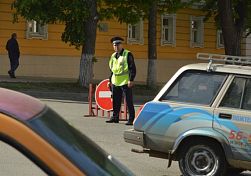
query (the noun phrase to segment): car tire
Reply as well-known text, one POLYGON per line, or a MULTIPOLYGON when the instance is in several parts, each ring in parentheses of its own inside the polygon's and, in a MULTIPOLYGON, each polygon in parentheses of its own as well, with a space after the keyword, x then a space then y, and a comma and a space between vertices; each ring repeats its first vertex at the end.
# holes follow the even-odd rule
POLYGON ((224 153, 221 147, 216 143, 212 141, 205 142, 205 141, 201 142, 197 141, 199 142, 196 142, 185 144, 181 151, 183 151, 180 156, 179 163, 179 167, 181 171, 184 176, 216 176, 224 176, 227 168, 227 164, 224 153))

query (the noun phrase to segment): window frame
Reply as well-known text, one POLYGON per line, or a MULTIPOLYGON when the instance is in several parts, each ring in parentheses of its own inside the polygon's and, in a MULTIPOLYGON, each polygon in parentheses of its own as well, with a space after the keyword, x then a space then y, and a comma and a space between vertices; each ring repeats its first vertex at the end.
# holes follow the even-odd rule
POLYGON ((224 48, 224 42, 222 32, 222 30, 218 29, 217 30, 217 44, 216 45, 218 49, 224 48), (223 43, 220 42, 222 41, 223 43), (222 36, 222 40, 221 39, 222 36))
POLYGON ((26 39, 37 39, 48 40, 48 24, 42 25, 38 23, 38 22, 34 20, 31 20, 26 22, 26 39), (40 31, 34 31, 34 28, 37 27, 41 29, 40 31))
MULTIPOLYGON (((251 81, 251 77, 245 76, 235 75, 237 76, 234 76, 229 85, 226 91, 222 97, 221 101, 219 102, 219 106, 217 107, 222 108, 228 108, 236 110, 238 110, 251 111, 251 109, 244 108, 244 105, 248 105, 246 104, 245 104, 247 100, 246 98, 248 97, 246 95, 247 91, 247 83, 251 84, 250 83, 251 81), (240 100, 238 107, 231 107, 224 105, 222 105, 223 101, 224 101, 226 96, 228 95, 228 91, 229 91, 231 86, 233 85, 231 84, 235 84, 234 81, 238 79, 244 79, 243 84, 240 100)), ((239 84, 236 85, 240 86, 239 84)))
POLYGON ((190 47, 193 48, 197 47, 201 48, 204 47, 204 16, 190 16, 190 47), (193 27, 193 21, 194 21, 198 22, 198 26, 197 30, 195 29, 193 27), (199 33, 195 36, 198 38, 198 41, 194 41, 195 34, 193 34, 197 31, 199 33))
POLYGON ((127 43, 130 44, 138 44, 142 45, 144 44, 143 29, 144 24, 142 18, 138 23, 134 24, 128 24, 128 30, 127 43), (135 37, 132 36, 134 31, 135 35, 135 37))
MULTIPOLYGON (((18 141, 13 138, 13 137, 8 135, 8 134, 3 133, 1 134, 0 135, 0 141, 2 144, 0 145, 6 145, 8 148, 7 152, 11 152, 11 150, 15 151, 18 155, 22 155, 22 156, 25 161, 25 163, 30 164, 35 168, 38 175, 44 174, 43 175, 47 174, 48 175, 52 175, 56 173, 54 171, 50 169, 46 163, 43 163, 39 158, 38 160, 38 156, 30 151, 28 147, 24 146, 18 141)), ((19 171, 20 169, 17 167, 15 167, 15 170, 19 171)), ((22 174, 21 172, 20 174, 22 174)))
POLYGON ((161 46, 169 45, 170 46, 175 46, 176 44, 176 14, 162 14, 161 17, 161 46), (164 26, 164 22, 162 22, 166 19, 171 19, 170 25, 170 27, 168 23, 168 26, 164 26), (166 40, 165 37, 165 32, 166 28, 168 30, 168 34, 170 37, 170 39, 166 40), (170 29, 171 27, 171 30, 169 30, 170 29))

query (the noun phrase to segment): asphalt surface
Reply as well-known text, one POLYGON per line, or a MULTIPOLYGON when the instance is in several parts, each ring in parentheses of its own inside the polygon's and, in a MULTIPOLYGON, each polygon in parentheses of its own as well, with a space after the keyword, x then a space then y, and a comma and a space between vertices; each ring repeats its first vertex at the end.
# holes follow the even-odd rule
MULTIPOLYGON (((127 121, 121 121, 117 124, 108 124, 104 122, 108 119, 105 113, 104 117, 99 116, 97 117, 85 117, 88 113, 88 102, 82 102, 74 101, 51 99, 39 99, 57 112, 73 126, 83 133, 87 136, 102 148, 118 160, 129 169, 137 176, 181 176, 177 162, 173 162, 170 168, 167 168, 168 160, 164 159, 154 158, 145 153, 137 153, 130 151, 133 149, 143 150, 140 146, 138 146, 124 142, 123 137, 123 133, 125 130, 133 128, 132 126, 126 126, 125 123, 127 121)), ((0 176, 46 176, 43 172, 29 160, 15 150, 0 142, 0 154, 1 158, 0 163, 0 176)), ((245 172, 239 176, 251 176, 250 172, 245 172)), ((140 107, 136 105, 136 110, 140 107)))
MULTIPOLYGON (((139 153, 135 153, 130 150, 133 148, 140 150, 143 148, 137 146, 124 142, 123 137, 123 131, 132 128, 132 126, 125 126, 126 121, 121 121, 117 124, 108 124, 104 122, 108 119, 106 112, 103 118, 100 114, 98 117, 87 117, 84 115, 88 115, 88 103, 84 102, 64 100, 50 99, 39 99, 43 102, 58 113, 73 126, 83 133, 96 143, 108 153, 114 157, 133 172, 137 176, 180 176, 180 173, 176 163, 174 162, 171 168, 167 169, 168 161, 164 159, 152 158, 147 155, 149 154, 139 153)), ((21 154, 14 149, 1 142, 0 143, 0 176, 12 176, 16 175, 21 176, 44 176, 45 174, 36 166, 30 161, 21 154)), ((135 105, 136 109, 138 109, 139 105, 135 105)))
MULTIPOLYGON (((123 132, 128 129, 132 128, 132 126, 125 126, 126 121, 122 121, 118 124, 108 124, 104 121, 108 119, 106 112, 103 117, 99 111, 99 117, 88 117, 88 93, 68 93, 54 92, 26 91, 21 91, 27 94, 38 98, 57 112, 71 124, 86 135, 105 150, 107 152, 111 154, 123 164, 127 167, 137 176, 181 176, 177 162, 173 162, 171 167, 167 168, 168 161, 169 160, 149 157, 148 154, 142 153, 135 153, 130 150, 135 149, 142 150, 141 147, 124 142, 123 137, 123 132)), ((15 175, 24 176, 41 176, 45 175, 40 169, 22 155, 2 142, 0 142, 0 154, 1 158, 0 163, 0 176, 11 176, 15 175)), ((135 108, 138 109, 140 105, 154 98, 146 95, 135 95, 135 108)), ((240 175, 251 176, 250 171, 240 175)))
MULTIPOLYGON (((124 120, 117 124, 108 124, 104 122, 108 119, 106 112, 102 118, 100 111, 98 117, 87 117, 84 115, 88 115, 88 104, 85 102, 58 101, 53 100, 42 100, 49 106, 59 113, 63 117, 67 119, 72 125, 86 135, 95 142, 107 152, 113 156, 133 172, 136 176, 181 176, 180 172, 178 168, 177 162, 173 162, 172 167, 168 169, 167 166, 169 160, 149 157, 149 155, 144 153, 135 153, 130 150, 133 149, 143 150, 140 146, 138 146, 124 142, 123 133, 125 130, 133 128, 132 126, 126 126, 124 120)), ((137 103, 135 106, 136 110, 140 107, 137 103)))

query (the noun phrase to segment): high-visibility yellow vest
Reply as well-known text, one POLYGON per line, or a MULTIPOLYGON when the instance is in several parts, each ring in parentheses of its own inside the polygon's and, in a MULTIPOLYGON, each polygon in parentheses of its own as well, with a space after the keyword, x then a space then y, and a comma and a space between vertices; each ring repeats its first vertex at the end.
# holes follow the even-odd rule
POLYGON ((109 62, 109 66, 112 72, 113 72, 111 80, 112 84, 116 85, 117 86, 122 86, 128 84, 129 78, 128 64, 127 61, 128 53, 131 51, 125 50, 124 49, 122 56, 120 56, 117 60, 115 57, 116 53, 113 53, 111 57, 109 62))

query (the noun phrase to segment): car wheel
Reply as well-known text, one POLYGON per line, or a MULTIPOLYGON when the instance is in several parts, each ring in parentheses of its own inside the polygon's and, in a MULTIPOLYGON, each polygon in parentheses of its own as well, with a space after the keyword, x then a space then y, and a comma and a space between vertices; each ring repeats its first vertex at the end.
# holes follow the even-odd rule
POLYGON ((224 153, 219 145, 215 145, 218 144, 211 141, 205 143, 205 142, 201 143, 201 142, 185 144, 184 146, 185 146, 182 150, 183 152, 179 160, 179 166, 181 171, 184 176, 220 176, 224 175, 227 167, 227 164, 225 158, 224 153))

